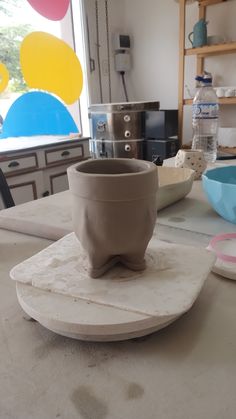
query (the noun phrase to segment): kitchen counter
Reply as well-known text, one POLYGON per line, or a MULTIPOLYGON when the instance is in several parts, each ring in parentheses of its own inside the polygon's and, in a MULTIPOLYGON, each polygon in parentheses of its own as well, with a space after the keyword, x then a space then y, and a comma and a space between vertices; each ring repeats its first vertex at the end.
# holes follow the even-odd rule
MULTIPOLYGON (((235 393, 236 383, 236 283, 211 273, 192 309, 169 326, 145 338, 113 343, 90 343, 63 337, 53 333, 26 316, 17 300, 14 282, 9 279, 9 271, 15 265, 49 245, 51 241, 44 239, 0 229, 0 264, 1 282, 0 286, 1 336, 0 346, 1 360, 0 386, 1 390, 0 407, 0 418, 23 419, 49 419, 54 418, 69 419, 190 419, 206 418, 211 419, 235 419, 236 403, 235 393)), ((211 239, 209 235, 173 227, 165 221, 165 225, 156 224, 159 239, 174 242, 205 247, 211 239)))

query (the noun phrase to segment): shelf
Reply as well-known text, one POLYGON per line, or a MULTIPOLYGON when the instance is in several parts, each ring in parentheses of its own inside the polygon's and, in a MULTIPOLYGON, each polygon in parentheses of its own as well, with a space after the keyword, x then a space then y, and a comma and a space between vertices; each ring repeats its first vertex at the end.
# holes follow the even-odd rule
POLYGON ((227 1, 228 0, 198 0, 199 6, 203 6, 204 7, 220 3, 227 1))
POLYGON ((232 153, 230 154, 236 155, 236 147, 227 147, 219 146, 218 149, 223 152, 228 153, 232 153))
MULTIPOLYGON (((184 99, 185 71, 185 64, 186 56, 196 56, 196 74, 202 74, 204 70, 204 62, 206 57, 217 56, 236 53, 236 41, 211 45, 207 45, 197 48, 185 48, 186 38, 186 6, 189 0, 178 0, 179 4, 179 71, 178 106, 178 116, 179 130, 178 135, 181 147, 183 140, 183 129, 184 109, 184 105, 192 105, 192 99, 184 99)), ((207 7, 227 2, 227 0, 196 0, 198 3, 198 19, 207 20, 207 7)), ((219 105, 236 105, 236 97, 232 97, 228 98, 224 97, 219 99, 219 105)))
MULTIPOLYGON (((222 105, 236 105, 236 97, 225 97, 217 99, 219 100, 219 104, 222 105)), ((185 104, 183 105, 191 105, 192 103, 192 99, 184 99, 183 103, 185 104)))
POLYGON ((208 45, 201 47, 195 48, 185 49, 185 52, 184 52, 186 56, 191 55, 196 55, 200 57, 206 57, 212 55, 218 55, 232 53, 236 52, 236 42, 229 42, 231 43, 227 43, 212 45, 208 45))

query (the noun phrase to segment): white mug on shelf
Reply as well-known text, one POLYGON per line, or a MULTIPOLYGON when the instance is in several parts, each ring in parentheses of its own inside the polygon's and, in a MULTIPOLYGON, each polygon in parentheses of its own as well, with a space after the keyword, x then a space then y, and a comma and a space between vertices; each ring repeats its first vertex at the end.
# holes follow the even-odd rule
POLYGON ((235 89, 233 88, 228 88, 225 92, 225 97, 231 97, 235 96, 235 89))
POLYGON ((211 35, 207 37, 207 45, 212 45, 221 44, 225 42, 226 42, 226 38, 224 36, 218 35, 211 35))
POLYGON ((222 87, 218 87, 217 89, 216 87, 216 93, 217 97, 224 97, 225 95, 225 91, 222 87))

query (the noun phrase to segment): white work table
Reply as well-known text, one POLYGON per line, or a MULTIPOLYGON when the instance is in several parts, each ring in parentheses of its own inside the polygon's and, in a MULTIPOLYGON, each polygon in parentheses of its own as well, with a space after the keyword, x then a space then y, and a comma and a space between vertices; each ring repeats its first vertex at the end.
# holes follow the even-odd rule
MULTIPOLYGON (((235 391, 236 383, 236 283, 211 273, 192 309, 169 326, 145 338, 113 343, 90 343, 71 339, 55 334, 27 317, 22 310, 17 300, 14 282, 9 279, 9 271, 13 266, 36 253, 50 244, 49 240, 0 229, 0 270, 1 274, 0 291, 1 331, 0 351, 1 355, 0 419, 49 419, 53 418, 70 419, 200 419, 235 419, 236 405, 235 391)), ((178 221, 174 227, 165 215, 165 211, 173 211, 180 202, 160 212, 161 225, 157 225, 158 238, 162 240, 205 247, 209 241, 209 235, 178 228, 178 221)))

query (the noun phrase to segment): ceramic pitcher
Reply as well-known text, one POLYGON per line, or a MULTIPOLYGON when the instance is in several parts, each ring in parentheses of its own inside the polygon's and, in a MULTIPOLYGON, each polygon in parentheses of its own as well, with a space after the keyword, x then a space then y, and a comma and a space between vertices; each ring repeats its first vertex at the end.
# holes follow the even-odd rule
POLYGON ((207 23, 204 19, 200 19, 194 26, 193 30, 188 36, 188 38, 191 43, 193 48, 199 47, 203 46, 207 44, 207 27, 208 21, 207 23), (190 38, 192 37, 193 39, 190 38))
POLYGON ((88 258, 89 270, 91 277, 98 277, 118 262, 133 270, 142 270, 146 267, 144 257, 147 246, 152 236, 157 214, 156 196, 158 185, 158 177, 156 165, 147 161, 132 159, 91 159, 72 166, 67 170, 70 190, 72 194, 72 215, 74 230, 88 258))

